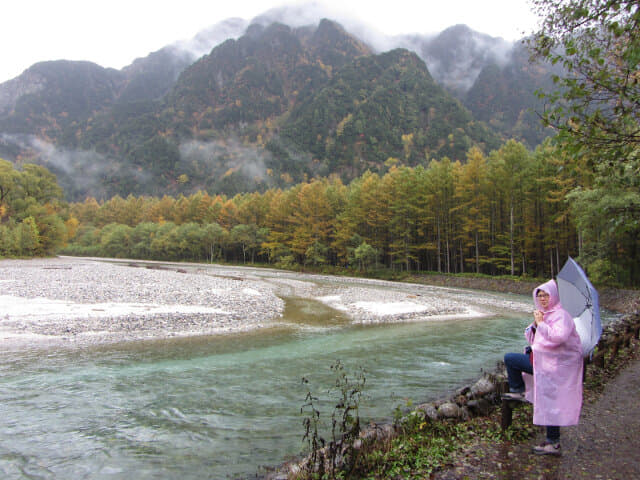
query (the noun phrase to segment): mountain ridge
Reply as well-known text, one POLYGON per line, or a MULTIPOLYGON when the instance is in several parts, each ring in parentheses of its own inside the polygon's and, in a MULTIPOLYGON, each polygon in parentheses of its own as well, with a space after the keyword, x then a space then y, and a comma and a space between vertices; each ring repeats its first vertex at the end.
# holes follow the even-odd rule
MULTIPOLYGON (((510 62, 491 53, 506 48, 507 43, 460 26, 451 27, 427 42, 424 38, 396 38, 396 43, 419 45, 423 55, 379 52, 332 20, 322 19, 317 25, 293 27, 281 23, 253 22, 236 39, 234 33, 245 24, 241 21, 224 23, 221 30, 209 29, 209 39, 199 38, 199 46, 221 40, 220 31, 231 36, 197 59, 184 44, 165 47, 119 70, 105 69, 90 62, 42 62, 31 67, 20 76, 0 85, 0 155, 19 163, 38 159, 56 169, 56 158, 48 158, 23 137, 31 135, 56 145, 54 152, 79 149, 97 155, 94 162, 83 156, 90 165, 74 166, 78 170, 96 170, 109 177, 103 183, 103 194, 152 193, 159 191, 188 192, 196 188, 218 189, 230 194, 242 190, 286 185, 280 180, 283 173, 293 173, 294 181, 320 174, 340 173, 346 182, 365 167, 381 171, 387 157, 398 157, 412 165, 445 155, 464 160, 463 150, 474 144, 487 149, 494 148, 500 135, 507 139, 512 125, 503 119, 500 123, 483 110, 485 102, 479 100, 487 89, 476 82, 494 81, 510 62), (362 84, 361 92, 347 86, 348 98, 331 112, 318 104, 318 98, 328 99, 325 89, 339 72, 344 83, 353 85, 371 73, 367 68, 390 57, 396 59, 391 67, 403 72, 396 78, 377 76, 393 94, 374 94, 370 84, 362 84), (472 65, 475 78, 468 90, 433 75, 421 56, 446 60, 438 71, 452 74, 462 65, 472 65), (242 171, 228 146, 237 144, 254 150, 264 163, 260 178, 238 178, 242 171), (217 158, 204 160, 184 159, 185 144, 192 142, 217 142, 217 158), (376 125, 363 127, 363 111, 376 104, 391 114, 376 125), (359 168, 346 168, 353 151, 363 159, 359 168), (490 46, 483 50, 467 48, 478 37, 490 46), (413 102, 424 108, 430 101, 429 114, 413 114, 413 102), (314 113, 326 110, 326 123, 310 120, 314 113), (138 183, 149 175, 156 184, 152 189, 138 183), (450 51, 443 47, 450 36, 456 39, 450 51), (411 146, 402 145, 402 135, 411 135, 411 146), (304 127, 305 121, 316 136, 314 141, 304 127), (195 181, 201 176, 215 176, 214 180, 195 181), (447 127, 433 128, 433 119, 447 127), (404 82, 405 90, 396 88, 399 81, 404 82), (359 57, 375 59, 357 63, 359 57), (493 127, 483 126, 474 116, 493 127), (366 94, 367 102, 357 99, 366 94), (431 116, 431 125, 424 119, 431 116), (350 68, 357 73, 345 73, 350 68)), ((66 167, 55 172, 65 176, 64 184, 73 184, 73 172, 66 167)), ((502 84, 505 91, 520 80, 512 73, 502 84)), ((71 186, 74 197, 93 193, 71 186)), ((526 139, 532 144, 539 140, 535 133, 526 139)), ((519 113, 528 106, 518 105, 519 113)), ((521 131, 529 131, 521 122, 521 131)))

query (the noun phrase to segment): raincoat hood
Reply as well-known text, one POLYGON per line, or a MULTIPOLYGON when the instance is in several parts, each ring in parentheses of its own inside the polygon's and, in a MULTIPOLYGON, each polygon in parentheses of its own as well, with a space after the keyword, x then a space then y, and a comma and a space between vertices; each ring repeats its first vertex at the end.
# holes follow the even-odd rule
POLYGON ((533 297, 534 303, 537 309, 541 311, 548 312, 554 311, 562 308, 559 297, 557 285, 554 280, 550 280, 540 285, 533 290, 533 297), (549 294, 549 303, 547 309, 543 309, 537 298, 537 292, 541 290, 549 294))

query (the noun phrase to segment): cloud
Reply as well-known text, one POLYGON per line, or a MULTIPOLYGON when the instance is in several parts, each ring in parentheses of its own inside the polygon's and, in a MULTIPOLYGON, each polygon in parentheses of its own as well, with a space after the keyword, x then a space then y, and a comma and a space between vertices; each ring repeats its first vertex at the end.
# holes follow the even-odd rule
POLYGON ((189 53, 197 59, 209 53, 216 46, 229 39, 236 39, 244 34, 249 23, 248 21, 240 18, 231 18, 220 22, 197 33, 197 35, 189 40, 183 40, 174 43, 170 46, 189 53))
POLYGON ((415 52, 426 64, 434 79, 451 90, 464 93, 470 89, 481 71, 489 63, 495 63, 502 67, 507 63, 515 42, 481 33, 463 25, 452 26, 438 33, 391 35, 385 34, 351 14, 335 9, 330 9, 316 2, 311 2, 298 5, 290 5, 272 9, 253 19, 252 24, 268 25, 274 22, 280 22, 295 28, 304 26, 317 25, 322 18, 328 18, 339 23, 350 33, 365 43, 377 54, 397 48, 403 48, 415 52))
POLYGON ((230 173, 239 173, 248 180, 263 181, 267 179, 267 165, 272 157, 271 152, 254 147, 242 145, 238 140, 232 138, 224 140, 205 142, 194 140, 185 141, 179 147, 181 162, 186 169, 204 169, 207 174, 217 177, 224 176, 230 173))
POLYGON ((58 177, 58 181, 69 199, 79 199, 89 195, 99 198, 106 198, 112 196, 107 184, 118 179, 133 179, 136 183, 144 184, 150 180, 150 175, 128 166, 114 158, 94 151, 64 149, 31 135, 4 134, 0 135, 0 145, 13 149, 18 149, 22 152, 20 156, 22 163, 36 163, 44 166, 58 177))
MULTIPOLYGON (((121 184, 127 192, 142 194, 155 192, 162 187, 161 180, 144 171, 139 167, 128 163, 112 156, 93 151, 65 149, 31 135, 0 134, 0 147, 6 152, 12 152, 13 159, 14 163, 34 163, 42 165, 56 175, 60 184, 69 200, 81 200, 88 196, 100 199, 109 198, 119 191, 121 184)), ((198 189, 224 191, 226 186, 232 192, 234 187, 229 185, 229 176, 233 176, 236 185, 239 179, 241 184, 272 186, 272 179, 268 173, 268 166, 274 156, 265 149, 242 145, 236 138, 207 142, 192 140, 183 142, 179 147, 180 159, 175 169, 176 175, 185 172, 191 181, 186 187, 192 190, 198 189)))

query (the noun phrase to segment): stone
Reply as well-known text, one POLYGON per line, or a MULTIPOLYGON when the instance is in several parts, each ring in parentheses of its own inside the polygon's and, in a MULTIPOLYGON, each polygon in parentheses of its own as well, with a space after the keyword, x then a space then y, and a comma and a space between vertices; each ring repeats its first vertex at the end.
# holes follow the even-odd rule
POLYGON ((451 402, 446 402, 439 406, 437 412, 439 417, 444 418, 459 418, 462 414, 460 407, 455 403, 451 402))
POLYGON ((466 407, 468 406, 464 406, 460 407, 460 418, 461 418, 466 421, 470 419, 471 417, 470 410, 466 407))
POLYGON ((465 386, 461 388, 456 392, 457 397, 458 396, 465 395, 469 394, 470 388, 469 386, 465 386))
POLYGON ((478 398, 480 399, 470 400, 467 405, 468 408, 471 413, 478 416, 485 416, 489 414, 491 407, 491 403, 487 399, 483 398, 478 398))
POLYGON ((435 406, 431 403, 426 403, 424 404, 419 405, 415 408, 424 412, 427 418, 431 420, 437 420, 438 418, 438 412, 435 406))
POLYGON ((486 395, 492 392, 496 389, 496 385, 488 378, 484 376, 477 381, 471 388, 469 393, 473 396, 481 396, 486 395))

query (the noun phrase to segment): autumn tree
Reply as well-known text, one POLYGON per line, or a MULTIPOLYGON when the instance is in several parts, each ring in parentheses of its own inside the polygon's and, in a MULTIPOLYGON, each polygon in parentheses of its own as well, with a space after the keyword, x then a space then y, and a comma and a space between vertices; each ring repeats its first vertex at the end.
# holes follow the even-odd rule
POLYGON ((126 257, 130 247, 130 235, 133 228, 126 225, 115 223, 111 223, 102 229, 100 241, 101 250, 104 255, 117 258, 126 257))
POLYGON ((15 255, 26 256, 49 255, 55 252, 67 240, 67 228, 60 214, 66 207, 62 201, 63 195, 62 189, 58 186, 56 176, 40 165, 24 164, 19 171, 9 162, 0 159, 0 222, 4 226, 2 234, 5 244, 0 255, 15 255))
POLYGON ((159 224, 152 222, 141 222, 133 228, 129 235, 130 248, 131 256, 134 258, 146 259, 144 258, 153 258, 153 252, 151 247, 151 243, 157 233, 159 224))
POLYGON ((392 201, 390 188, 386 188, 384 180, 377 175, 368 172, 363 176, 360 188, 358 211, 362 213, 361 222, 361 228, 358 232, 370 245, 378 251, 386 262, 388 258, 389 248, 389 229, 392 217, 391 207, 392 201))
POLYGON ((473 250, 473 261, 476 273, 480 273, 481 262, 486 263, 485 251, 486 237, 489 230, 489 219, 487 173, 486 159, 480 149, 473 147, 467 152, 467 162, 461 169, 461 173, 455 188, 456 209, 459 213, 461 228, 459 233, 464 244, 473 250))
POLYGON ((389 235, 389 252, 392 263, 404 265, 405 270, 409 271, 413 265, 419 265, 419 260, 417 244, 417 228, 419 220, 419 211, 417 203, 419 185, 413 169, 405 167, 397 168, 393 166, 383 178, 383 188, 386 193, 386 197, 390 199, 389 211, 391 220, 388 227, 389 235))
POLYGON ((334 226, 333 221, 336 215, 327 196, 327 181, 316 180, 302 185, 297 194, 295 204, 291 217, 293 229, 293 237, 291 243, 291 249, 302 259, 306 259, 308 253, 314 256, 314 262, 318 261, 322 252, 327 252, 326 248, 332 241, 332 234, 334 226))
POLYGON ((365 223, 364 206, 362 196, 363 179, 372 175, 368 172, 361 177, 352 181, 344 197, 344 204, 337 215, 336 220, 336 232, 331 246, 335 250, 337 258, 344 266, 353 262, 353 255, 355 248, 365 241, 361 235, 367 230, 365 223))
MULTIPOLYGON (((491 179, 497 196, 503 200, 505 213, 500 215, 499 221, 502 226, 502 219, 506 217, 507 228, 498 227, 497 240, 499 244, 504 238, 504 248, 508 251, 509 273, 514 276, 516 272, 516 256, 519 251, 522 255, 523 229, 523 210, 525 206, 525 191, 523 183, 525 178, 525 170, 529 160, 529 153, 524 145, 514 140, 510 140, 497 151, 491 152, 489 160, 491 173, 491 179)), ((521 273, 525 269, 522 266, 521 273)))
POLYGON ((11 214, 9 201, 11 193, 16 189, 16 183, 19 176, 19 172, 15 170, 13 164, 0 158, 0 222, 6 216, 11 214))
POLYGON ((242 252, 243 263, 246 263, 247 259, 247 254, 250 254, 251 263, 255 263, 255 255, 262 243, 266 240, 268 232, 267 228, 261 228, 255 224, 240 224, 233 227, 229 233, 229 243, 239 246, 242 252))
POLYGON ((277 190, 271 199, 265 221, 266 228, 269 228, 269 234, 261 246, 266 253, 271 263, 279 263, 283 262, 290 263, 294 261, 291 245, 293 238, 293 224, 292 220, 295 208, 295 200, 301 186, 297 186, 285 191, 277 190))
POLYGON ((31 215, 22 220, 16 232, 16 245, 17 249, 16 253, 19 255, 32 255, 41 249, 41 238, 36 221, 31 215))
POLYGON ((206 259, 211 262, 222 257, 223 249, 227 241, 228 235, 228 231, 215 222, 204 225, 204 238, 207 254, 206 259))
POLYGON ((432 160, 429 166, 426 186, 431 202, 435 226, 436 262, 438 272, 451 273, 454 267, 452 263, 454 244, 453 245, 455 226, 454 228, 455 186, 457 175, 460 165, 451 161, 447 156, 441 160, 432 160))

